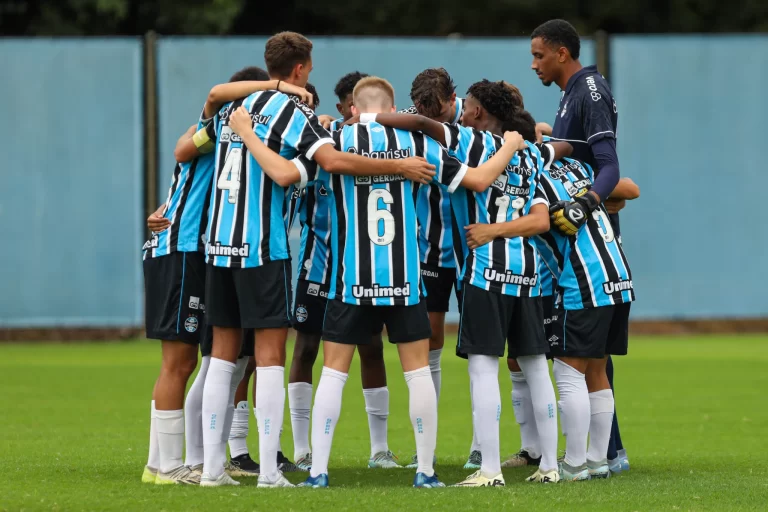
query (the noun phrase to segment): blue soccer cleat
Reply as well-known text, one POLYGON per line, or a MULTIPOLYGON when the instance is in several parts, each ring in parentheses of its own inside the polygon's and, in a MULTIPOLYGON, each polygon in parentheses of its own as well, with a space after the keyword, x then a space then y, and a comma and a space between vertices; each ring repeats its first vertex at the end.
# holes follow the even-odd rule
POLYGON ((608 460, 609 469, 611 473, 616 474, 623 472, 629 471, 630 466, 626 452, 623 448, 622 450, 618 450, 618 454, 616 458, 608 460))
POLYGON ((297 487, 320 488, 329 488, 329 482, 328 475, 326 472, 315 477, 309 476, 305 481, 298 484, 297 487))
POLYGON ((424 473, 417 473, 414 479, 413 488, 435 488, 446 487, 444 483, 440 482, 436 474, 430 477, 425 475, 424 473))

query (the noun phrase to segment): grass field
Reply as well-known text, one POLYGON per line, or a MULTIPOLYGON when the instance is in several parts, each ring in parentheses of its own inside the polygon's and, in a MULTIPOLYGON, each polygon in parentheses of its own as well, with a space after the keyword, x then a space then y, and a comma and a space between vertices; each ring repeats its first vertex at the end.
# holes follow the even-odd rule
MULTIPOLYGON (((504 470, 508 486, 503 489, 459 489, 417 490, 410 488, 413 476, 410 470, 368 470, 365 466, 369 451, 367 424, 357 365, 351 371, 330 465, 332 490, 291 489, 257 490, 254 479, 243 479, 240 488, 211 489, 142 485, 139 480, 147 454, 150 392, 159 366, 159 346, 151 342, 0 345, 0 468, 0 510, 246 510, 270 508, 277 510, 485 510, 510 508, 580 510, 751 510, 768 508, 768 336, 721 337, 633 338, 629 356, 616 361, 617 401, 623 438, 630 455, 632 471, 609 480, 551 486, 524 484, 530 469, 504 470)), ((452 484, 468 474, 462 468, 471 440, 466 363, 444 351, 437 470, 442 480, 452 484)), ((407 410, 407 391, 393 346, 387 347, 391 396, 389 447, 405 461, 413 454, 413 439, 407 410)), ((503 456, 519 449, 519 435, 511 410, 509 374, 501 372, 502 399, 501 442, 503 456)), ((290 423, 287 411, 282 447, 292 457, 290 423)), ((252 417, 249 443, 255 459, 257 440, 252 417)), ((304 479, 300 473, 287 475, 294 483, 304 479)))

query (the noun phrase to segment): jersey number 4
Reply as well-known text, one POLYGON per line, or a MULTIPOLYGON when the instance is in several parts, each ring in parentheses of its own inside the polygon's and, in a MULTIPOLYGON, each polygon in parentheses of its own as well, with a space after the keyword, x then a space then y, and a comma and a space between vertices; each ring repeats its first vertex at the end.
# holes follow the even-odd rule
POLYGON ((395 221, 391 212, 387 209, 387 205, 391 205, 394 201, 393 197, 389 191, 385 189, 373 189, 370 193, 367 204, 368 216, 368 232, 370 240, 377 245, 387 245, 391 244, 395 237, 395 221), (384 203, 384 208, 379 208, 379 199, 384 203))
POLYGON ((228 202, 232 204, 236 204, 240 187, 240 177, 242 158, 242 147, 231 148, 227 156, 220 176, 216 183, 219 190, 229 190, 228 202))

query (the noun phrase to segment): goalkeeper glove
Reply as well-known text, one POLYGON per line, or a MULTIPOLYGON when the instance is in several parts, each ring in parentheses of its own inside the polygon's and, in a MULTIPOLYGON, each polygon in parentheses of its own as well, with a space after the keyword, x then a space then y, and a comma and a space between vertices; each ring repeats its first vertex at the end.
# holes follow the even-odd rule
POLYGON ((560 201, 552 206, 549 211, 551 220, 559 232, 567 236, 571 236, 576 235, 581 226, 587 222, 588 216, 599 204, 594 194, 587 193, 576 197, 571 202, 560 201))

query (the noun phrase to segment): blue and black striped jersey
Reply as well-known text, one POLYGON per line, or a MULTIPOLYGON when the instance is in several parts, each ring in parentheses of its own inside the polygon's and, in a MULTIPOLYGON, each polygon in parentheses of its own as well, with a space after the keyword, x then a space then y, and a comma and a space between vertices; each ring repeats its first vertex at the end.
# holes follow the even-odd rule
MULTIPOLYGON (((601 205, 591 214, 575 236, 570 237, 562 235, 555 228, 534 238, 542 258, 557 280, 560 298, 565 311, 612 305, 633 301, 635 297, 630 269, 618 238, 615 234, 604 207, 601 205)), ((593 184, 593 170, 588 164, 566 158, 553 163, 542 175, 538 185, 536 198, 551 204, 561 201, 570 201, 573 197, 585 193, 593 184)))
POLYGON ((305 188, 305 195, 299 218, 302 227, 301 234, 301 247, 299 257, 299 267, 298 279, 326 285, 330 280, 330 274, 331 252, 330 248, 331 228, 331 210, 333 206, 333 202, 329 194, 328 186, 324 182, 319 181, 305 188))
POLYGON ((217 141, 215 155, 216 176, 212 187, 211 212, 208 227, 207 261, 216 266, 239 268, 257 267, 269 262, 289 258, 287 236, 286 203, 290 190, 279 186, 263 171, 256 160, 248 153, 241 140, 228 125, 229 114, 242 105, 249 111, 254 122, 254 133, 272 150, 291 160, 299 154, 311 159, 318 148, 333 141, 328 132, 320 126, 313 111, 297 99, 275 91, 256 92, 243 99, 225 105, 213 119, 217 141))
MULTIPOLYGON (((331 201, 330 243, 332 258, 329 297, 351 304, 380 306, 413 305, 419 303, 422 293, 416 210, 417 194, 420 186, 399 176, 369 176, 359 177, 332 175, 305 159, 303 165, 297 164, 302 174, 302 181, 313 181, 325 187, 331 201)), ((435 180, 447 186, 451 192, 457 188, 468 168, 449 155, 437 142, 423 134, 388 128, 374 122, 354 124, 334 133, 334 138, 339 150, 373 158, 398 159, 419 156, 436 166, 435 180)))
MULTIPOLYGON (((479 193, 462 189, 451 195, 451 203, 454 216, 454 241, 457 263, 460 268, 463 282, 491 291, 514 296, 535 297, 541 294, 538 270, 538 255, 532 240, 523 237, 497 239, 473 250, 468 249, 464 232, 464 226, 479 223, 490 224, 508 222, 528 213, 533 205, 539 173, 554 158, 554 149, 549 145, 536 145, 528 143, 528 148, 517 152, 506 168, 489 189, 479 193)), ((503 145, 502 137, 461 126, 445 125, 446 141, 450 153, 468 166, 475 167, 490 159, 503 145)))
MULTIPOLYGON (((210 152, 185 163, 176 163, 167 197, 163 216, 171 221, 170 227, 159 233, 154 233, 151 239, 144 244, 144 259, 163 256, 176 252, 204 252, 205 248, 204 237, 208 220, 208 210, 214 166, 214 156, 210 152)), ((206 121, 201 118, 198 122, 197 129, 201 129, 206 121)))

